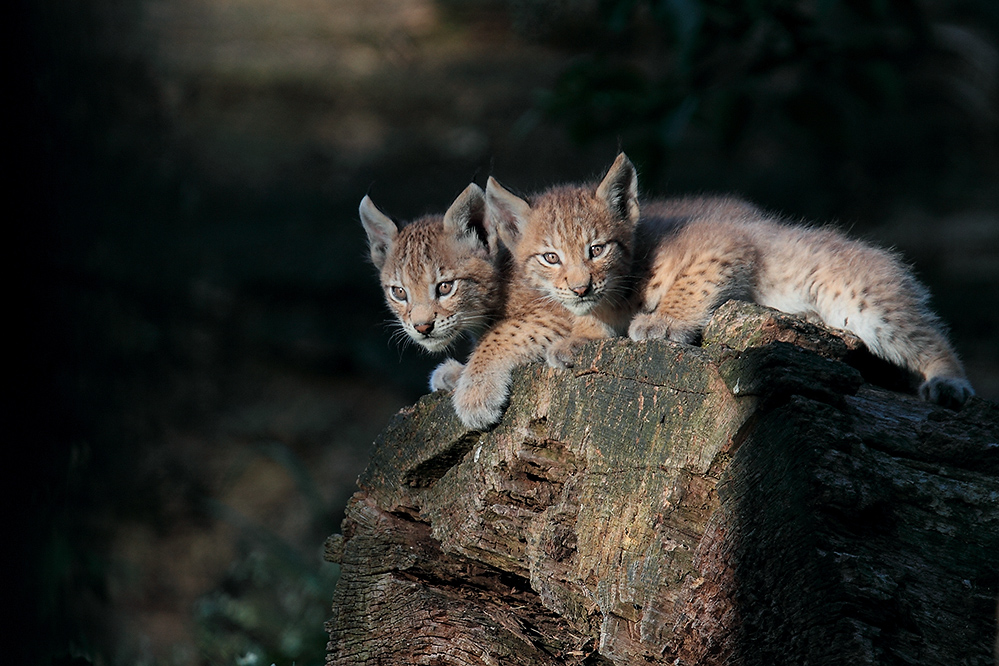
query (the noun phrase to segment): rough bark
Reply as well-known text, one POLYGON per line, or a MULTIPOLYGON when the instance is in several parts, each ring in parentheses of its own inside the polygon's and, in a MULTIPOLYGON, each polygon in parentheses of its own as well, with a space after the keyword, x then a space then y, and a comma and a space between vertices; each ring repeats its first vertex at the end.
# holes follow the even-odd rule
POLYGON ((958 413, 864 382, 859 344, 792 317, 747 304, 729 303, 710 322, 702 347, 611 339, 588 346, 573 372, 529 365, 516 373, 510 406, 500 424, 486 434, 463 430, 445 393, 431 394, 397 416, 375 443, 372 459, 350 504, 342 532, 327 542, 327 557, 343 567, 333 602, 329 664, 985 664, 994 662, 999 534, 999 406, 976 398, 958 413))

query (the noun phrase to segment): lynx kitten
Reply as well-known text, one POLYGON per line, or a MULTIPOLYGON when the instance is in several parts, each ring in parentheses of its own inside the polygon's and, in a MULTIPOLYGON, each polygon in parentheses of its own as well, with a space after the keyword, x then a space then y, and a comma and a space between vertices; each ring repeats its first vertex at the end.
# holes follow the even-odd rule
MULTIPOLYGON (((974 393, 936 315, 927 307, 928 292, 893 254, 850 239, 831 229, 787 224, 738 199, 702 198, 646 201, 639 216, 637 173, 623 152, 597 187, 557 187, 537 199, 531 206, 490 181, 486 191, 487 217, 507 216, 521 231, 535 261, 525 268, 526 280, 575 314, 592 316, 615 328, 633 313, 627 332, 633 340, 667 337, 678 342, 695 342, 714 310, 729 298, 743 298, 793 314, 799 314, 856 334, 874 354, 920 375, 919 395, 925 400, 958 408, 974 393)), ((571 355, 573 341, 569 341, 562 356, 571 355)))
MULTIPOLYGON (((445 351, 461 334, 485 329, 466 366, 454 359, 445 360, 431 375, 430 390, 454 389, 452 400, 459 418, 470 428, 486 428, 499 420, 507 400, 512 369, 524 363, 544 358, 552 347, 573 335, 596 337, 606 335, 602 326, 594 326, 590 317, 575 317, 559 305, 538 297, 533 291, 524 289, 515 263, 498 241, 495 224, 484 216, 484 200, 481 188, 470 184, 443 216, 428 216, 400 226, 376 208, 368 196, 362 200, 359 213, 368 237, 371 259, 379 271, 387 302, 407 336, 431 352, 445 351)), ((507 230, 508 247, 516 249, 516 236, 507 230)))
MULTIPOLYGON (((443 216, 425 216, 402 226, 378 210, 367 195, 362 199, 359 209, 361 221, 367 234, 371 259, 379 272, 387 303, 405 334, 419 345, 431 352, 443 352, 453 345, 461 335, 485 329, 499 313, 504 293, 498 244, 485 226, 483 191, 472 183, 458 197, 443 216)), ((451 358, 440 365, 431 376, 431 390, 453 389, 462 368, 458 361, 451 358)))
MULTIPOLYGON (((639 303, 634 268, 648 253, 649 242, 640 235, 636 245, 636 224, 640 218, 636 193, 637 181, 629 170, 612 168, 601 182, 594 186, 569 185, 557 186, 531 198, 531 204, 506 190, 491 177, 486 188, 486 217, 493 222, 501 241, 519 247, 522 279, 526 286, 552 302, 560 304, 577 316, 588 316, 601 324, 609 335, 627 333, 630 320, 639 303)), ((660 203, 671 216, 677 218, 724 217, 756 212, 750 204, 732 198, 717 197, 666 200, 660 203)), ((587 338, 579 336, 561 340, 548 355, 554 365, 569 366, 576 346, 587 338)))
POLYGON ((513 369, 528 362, 545 359, 554 367, 565 367, 566 351, 577 340, 595 339, 612 336, 615 332, 593 316, 575 315, 531 287, 525 278, 525 266, 531 260, 516 235, 507 230, 505 243, 511 252, 510 279, 501 318, 483 334, 458 378, 452 398, 456 413, 467 427, 479 429, 490 426, 499 421, 509 396, 509 387, 513 369))

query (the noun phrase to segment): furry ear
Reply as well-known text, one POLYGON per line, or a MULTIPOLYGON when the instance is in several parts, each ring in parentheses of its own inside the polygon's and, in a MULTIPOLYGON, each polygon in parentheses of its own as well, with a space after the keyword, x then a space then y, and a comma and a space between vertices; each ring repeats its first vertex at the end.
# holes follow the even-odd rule
POLYGON ((528 203, 502 187, 495 178, 489 177, 486 189, 486 227, 490 235, 496 236, 510 249, 514 248, 519 241, 531 210, 528 203))
POLYGON ((495 234, 490 234, 485 224, 485 196, 483 190, 477 185, 472 183, 459 195, 444 214, 444 227, 458 236, 471 235, 483 243, 492 255, 496 245, 495 234))
POLYGON ((637 173, 633 164, 622 151, 618 156, 597 188, 596 193, 597 198, 605 202, 612 214, 618 219, 633 224, 637 223, 639 216, 639 210, 637 184, 637 173))
POLYGON ((371 259, 377 269, 381 270, 398 232, 398 228, 395 222, 379 210, 367 195, 362 200, 359 207, 360 218, 367 235, 371 259))

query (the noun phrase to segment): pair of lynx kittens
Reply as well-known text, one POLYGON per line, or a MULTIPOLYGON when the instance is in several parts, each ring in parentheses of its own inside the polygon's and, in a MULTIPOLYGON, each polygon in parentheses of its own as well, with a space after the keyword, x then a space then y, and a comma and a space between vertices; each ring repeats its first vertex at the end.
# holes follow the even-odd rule
POLYGON ((919 394, 924 400, 955 408, 963 405, 974 392, 937 316, 927 307, 928 292, 894 255, 851 239, 832 229, 787 224, 734 197, 703 197, 639 201, 636 169, 622 152, 598 185, 559 185, 524 201, 489 178, 486 190, 470 184, 443 215, 422 217, 400 228, 365 196, 359 210, 387 301, 408 336, 431 352, 443 352, 464 332, 483 332, 466 364, 448 358, 431 373, 431 390, 452 390, 454 408, 465 426, 481 430, 498 422, 508 398, 511 373, 516 366, 542 358, 555 367, 572 367, 575 350, 588 340, 626 334, 633 340, 665 338, 684 343, 695 342, 713 312, 729 298, 741 299, 812 318, 857 335, 873 354, 921 375, 919 394))

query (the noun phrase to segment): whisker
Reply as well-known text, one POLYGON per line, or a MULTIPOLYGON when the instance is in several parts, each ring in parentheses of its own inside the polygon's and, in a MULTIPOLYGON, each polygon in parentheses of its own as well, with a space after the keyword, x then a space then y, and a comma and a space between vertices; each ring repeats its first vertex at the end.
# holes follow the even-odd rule
POLYGON ((397 358, 399 363, 402 362, 405 349, 412 341, 410 337, 404 331, 401 326, 394 328, 389 338, 389 345, 397 351, 397 358))
POLYGON ((538 305, 556 304, 561 305, 552 295, 547 292, 539 292, 536 296, 529 301, 528 305, 532 307, 538 305))
POLYGON ((390 330, 392 336, 397 335, 400 331, 405 333, 405 328, 402 322, 395 318, 390 318, 392 319, 387 319, 382 322, 382 325, 390 330))
POLYGON ((462 329, 473 328, 479 329, 484 327, 489 324, 492 319, 491 316, 480 314, 462 314, 456 325, 462 329))
POLYGON ((620 290, 611 287, 603 294, 602 299, 609 303, 612 307, 619 307, 626 303, 628 299, 620 290))
POLYGON ((390 335, 390 341, 400 348, 400 361, 402 352, 409 344, 413 344, 415 342, 408 333, 402 323, 397 320, 393 322, 397 325, 392 327, 393 329, 390 335))

